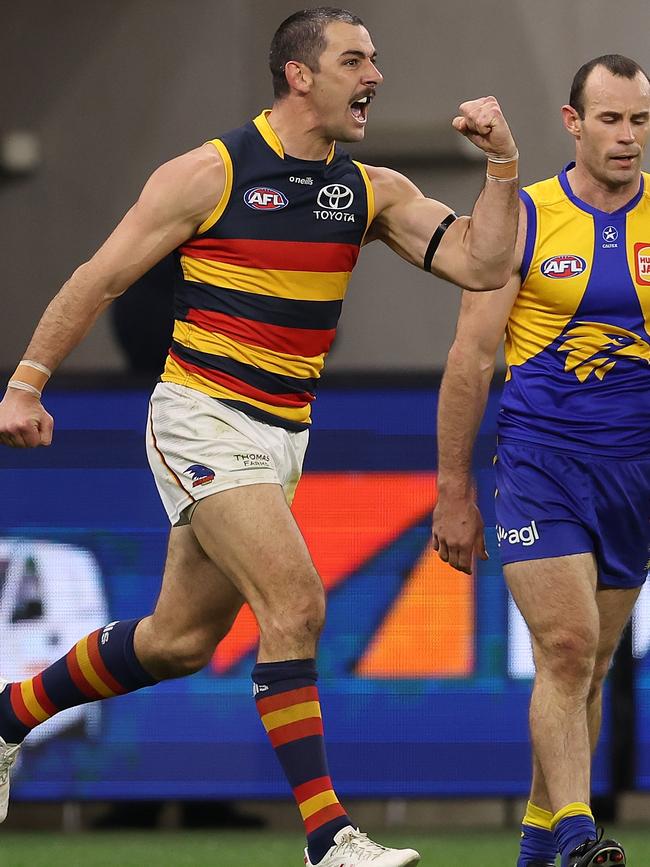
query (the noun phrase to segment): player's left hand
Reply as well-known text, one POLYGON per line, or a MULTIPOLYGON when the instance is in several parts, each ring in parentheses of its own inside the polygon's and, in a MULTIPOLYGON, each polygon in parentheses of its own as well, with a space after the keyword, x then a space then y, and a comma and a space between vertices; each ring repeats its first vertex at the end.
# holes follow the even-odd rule
POLYGON ((459 115, 453 119, 452 126, 476 146, 487 154, 504 158, 514 157, 517 152, 516 144, 498 102, 494 96, 488 96, 462 103, 459 107, 459 115))
POLYGON ((482 560, 489 560, 484 537, 484 525, 481 514, 476 504, 473 494, 468 496, 451 494, 446 495, 439 491, 438 499, 433 516, 433 546, 442 561, 448 563, 456 570, 471 575, 474 555, 482 560))

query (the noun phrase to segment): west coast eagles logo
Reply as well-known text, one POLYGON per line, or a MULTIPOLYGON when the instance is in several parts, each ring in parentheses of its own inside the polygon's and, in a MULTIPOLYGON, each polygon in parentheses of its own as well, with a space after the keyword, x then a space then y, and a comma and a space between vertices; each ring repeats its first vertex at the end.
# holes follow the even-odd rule
POLYGON ((563 343, 557 350, 566 353, 565 372, 573 371, 581 383, 587 381, 592 373, 600 380, 614 367, 620 358, 632 358, 650 364, 650 342, 633 332, 618 326, 599 322, 582 321, 576 323, 561 336, 563 343))

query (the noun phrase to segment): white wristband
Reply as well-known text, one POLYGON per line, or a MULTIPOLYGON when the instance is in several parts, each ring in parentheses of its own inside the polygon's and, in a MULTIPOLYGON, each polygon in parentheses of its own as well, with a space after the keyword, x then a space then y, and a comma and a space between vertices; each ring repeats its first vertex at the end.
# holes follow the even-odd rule
POLYGON ((42 392, 35 387, 27 383, 23 382, 19 380, 9 380, 6 388, 12 388, 17 390, 21 390, 32 394, 40 399, 42 392))
POLYGON ((24 359, 20 361, 19 366, 24 365, 32 368, 41 372, 51 378, 52 373, 51 370, 44 365, 40 363, 29 360, 24 359))
POLYGON ((500 164, 513 162, 519 158, 519 152, 516 148, 514 155, 507 157, 502 157, 495 154, 488 153, 487 158, 489 162, 500 164))

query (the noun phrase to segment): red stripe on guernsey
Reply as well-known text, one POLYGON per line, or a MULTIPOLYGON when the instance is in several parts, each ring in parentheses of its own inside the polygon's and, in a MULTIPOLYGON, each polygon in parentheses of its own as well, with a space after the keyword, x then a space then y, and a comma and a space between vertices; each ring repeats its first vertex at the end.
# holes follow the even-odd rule
POLYGON ((323 792, 328 791, 333 789, 331 778, 328 776, 324 776, 312 780, 298 786, 293 789, 294 795, 297 802, 299 804, 323 792))
POLYGON ((58 712, 58 708, 53 704, 46 692, 42 680, 42 674, 39 674, 32 679, 32 683, 36 699, 43 710, 48 716, 52 716, 58 712))
POLYGON ((66 654, 66 662, 69 673, 76 687, 87 697, 93 700, 100 699, 106 697, 100 693, 87 681, 82 672, 76 657, 75 646, 66 654))
POLYGON ((269 270, 299 271, 319 273, 350 272, 355 266, 359 253, 359 247, 353 244, 262 240, 201 238, 179 247, 180 253, 194 258, 214 260, 237 266, 269 270))
POLYGON ((268 732, 268 736, 273 747, 276 748, 300 739, 312 736, 324 736, 323 723, 321 717, 312 717, 310 718, 298 721, 279 727, 268 732))
POLYGON ((336 334, 336 329, 307 329, 279 326, 205 310, 189 309, 184 321, 192 323, 206 331, 219 333, 241 342, 284 353, 310 357, 316 356, 328 351, 336 334))
POLYGON ((309 834, 336 818, 346 815, 345 810, 339 802, 328 806, 318 811, 304 821, 305 833, 309 834))
POLYGON ((10 690, 10 700, 13 711, 23 725, 33 728, 38 725, 40 721, 33 716, 28 710, 23 699, 21 689, 19 683, 12 683, 10 690))
POLYGON ((314 400, 314 395, 308 392, 281 394, 272 394, 250 386, 241 380, 226 373, 192 364, 179 357, 171 350, 170 355, 184 369, 225 387, 240 395, 249 397, 272 406, 285 407, 303 407, 314 400))
POLYGON ((99 629, 88 637, 87 648, 90 661, 96 673, 106 686, 113 692, 117 694, 123 694, 129 691, 112 676, 106 667, 101 657, 99 650, 99 645, 100 635, 104 629, 99 629))
POLYGON ((310 686, 287 691, 265 698, 257 700, 256 705, 258 712, 262 717, 265 714, 307 702, 319 702, 318 688, 315 686, 310 686))

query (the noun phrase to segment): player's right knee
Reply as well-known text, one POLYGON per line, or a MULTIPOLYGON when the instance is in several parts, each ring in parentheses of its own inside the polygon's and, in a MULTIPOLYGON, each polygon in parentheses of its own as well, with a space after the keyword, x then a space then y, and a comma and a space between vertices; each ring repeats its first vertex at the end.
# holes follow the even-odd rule
POLYGON ((590 683, 593 675, 597 648, 597 635, 588 629, 579 629, 563 628, 555 631, 538 643, 536 657, 537 668, 540 673, 549 675, 561 681, 582 686, 590 683))
POLYGON ((295 639, 318 640, 323 627, 325 618, 325 599, 323 593, 314 593, 297 598, 288 605, 279 606, 258 616, 261 634, 268 639, 275 637, 290 636, 295 639))

